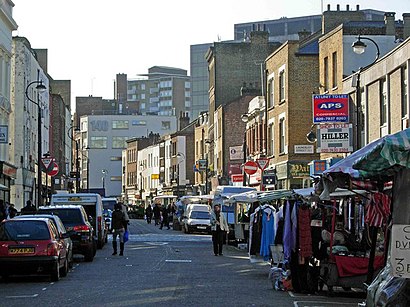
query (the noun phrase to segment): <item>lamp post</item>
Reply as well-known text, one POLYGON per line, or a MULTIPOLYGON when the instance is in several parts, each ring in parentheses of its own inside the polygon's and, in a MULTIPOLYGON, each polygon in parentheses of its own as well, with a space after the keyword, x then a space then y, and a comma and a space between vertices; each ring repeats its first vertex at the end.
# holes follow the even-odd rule
POLYGON ((41 169, 42 149, 42 138, 41 111, 41 107, 39 103, 39 94, 47 90, 46 86, 44 85, 42 80, 39 80, 40 71, 38 68, 37 73, 37 80, 31 82, 26 86, 25 93, 27 99, 36 105, 38 109, 38 115, 37 119, 38 123, 37 131, 38 135, 38 154, 37 158, 38 162, 37 187, 37 201, 36 205, 37 209, 41 206, 42 200, 41 201, 42 195, 42 173, 41 169), (37 92, 37 103, 35 100, 31 99, 28 93, 30 86, 36 84, 38 85, 36 86, 37 92))
POLYGON ((68 133, 68 137, 75 143, 75 149, 76 155, 75 162, 75 166, 76 172, 75 170, 76 176, 76 192, 78 193, 80 189, 79 184, 79 177, 80 179, 79 172, 79 146, 77 141, 74 136, 73 131, 78 132, 81 130, 79 128, 75 126, 71 126, 68 130, 67 135, 68 133))
POLYGON ((376 48, 376 56, 373 62, 363 67, 360 67, 356 75, 356 81, 354 85, 356 88, 355 94, 356 98, 356 150, 360 149, 360 140, 361 142, 360 133, 361 135, 360 126, 360 119, 361 99, 361 95, 360 76, 361 72, 366 69, 373 65, 379 58, 380 54, 379 46, 373 39, 359 35, 356 41, 352 45, 353 50, 356 54, 360 54, 364 53, 367 46, 362 40, 366 40, 372 42, 376 48))
POLYGON ((103 187, 104 197, 105 195, 105 177, 108 172, 106 169, 103 169, 101 170, 103 175, 102 178, 102 189, 103 187))
MULTIPOLYGON (((361 99, 360 76, 361 72, 371 66, 379 59, 380 53, 379 47, 377 43, 371 38, 365 37, 359 35, 356 41, 352 45, 353 50, 356 54, 360 54, 364 53, 367 46, 362 40, 366 40, 372 42, 376 48, 376 56, 374 60, 369 64, 364 67, 360 67, 357 73, 356 78, 356 83, 355 85, 356 89, 355 93, 356 97, 356 151, 360 146, 360 118, 359 114, 361 106, 361 99)), ((372 244, 370 253, 369 257, 369 261, 367 277, 366 283, 370 284, 373 279, 374 271, 374 264, 375 254, 377 235, 377 228, 372 226, 371 233, 371 240, 372 244)))
POLYGON ((185 159, 185 155, 183 153, 179 152, 178 152, 176 156, 178 161, 178 158, 182 158, 183 159, 179 162, 177 162, 177 176, 176 180, 177 184, 177 198, 179 198, 179 193, 180 177, 180 163, 182 163, 185 159))
MULTIPOLYGON (((246 163, 247 159, 247 137, 246 139, 247 133, 246 124, 249 120, 249 115, 247 114, 242 114, 241 116, 241 120, 245 123, 245 127, 243 145, 243 166, 246 163)), ((246 175, 244 166, 243 167, 243 186, 246 186, 246 175)))

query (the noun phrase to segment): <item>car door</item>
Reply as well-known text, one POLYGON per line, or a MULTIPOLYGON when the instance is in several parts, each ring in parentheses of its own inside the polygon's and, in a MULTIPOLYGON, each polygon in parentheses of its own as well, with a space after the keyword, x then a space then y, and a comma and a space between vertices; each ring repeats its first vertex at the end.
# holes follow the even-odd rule
POLYGON ((63 235, 63 239, 66 246, 67 252, 68 262, 72 261, 72 241, 70 237, 70 236, 67 235, 67 231, 65 227, 60 218, 59 219, 58 217, 54 219, 54 221, 60 234, 63 235))
POLYGON ((57 242, 59 254, 59 267, 60 267, 64 265, 64 262, 67 257, 67 248, 66 244, 64 240, 57 229, 54 223, 50 221, 49 226, 50 228, 55 241, 57 242))

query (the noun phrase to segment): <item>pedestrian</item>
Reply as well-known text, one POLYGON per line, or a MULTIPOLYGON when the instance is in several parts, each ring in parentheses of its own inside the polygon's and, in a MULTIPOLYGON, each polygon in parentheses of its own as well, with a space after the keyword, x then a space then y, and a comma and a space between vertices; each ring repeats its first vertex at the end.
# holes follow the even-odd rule
POLYGON ((14 218, 17 214, 18 212, 16 208, 15 210, 15 205, 11 203, 9 206, 9 218, 14 218))
POLYGON ((167 226, 167 229, 170 229, 169 222, 169 213, 168 206, 163 205, 161 209, 161 221, 160 228, 158 229, 162 229, 164 225, 167 226))
POLYGON ((2 220, 7 218, 6 212, 6 208, 4 204, 4 200, 0 199, 0 221, 2 221, 2 220))
POLYGON ((224 238, 229 232, 229 230, 227 222, 225 217, 223 213, 222 215, 220 208, 220 205, 216 204, 215 206, 214 204, 214 209, 211 213, 210 221, 211 223, 212 238, 214 254, 216 256, 220 255, 221 256, 223 255, 222 250, 224 239, 224 238))
POLYGON ((113 213, 112 214, 112 227, 113 239, 112 243, 113 247, 113 251, 112 255, 117 255, 117 236, 119 236, 120 246, 120 251, 119 255, 123 257, 124 247, 124 239, 125 225, 127 225, 127 223, 124 212, 123 212, 121 203, 117 203, 116 205, 115 203, 115 209, 113 213))
POLYGON ((160 206, 157 202, 154 206, 153 211, 154 218, 155 222, 155 225, 159 225, 161 215, 161 211, 160 206))
POLYGON ((31 200, 27 200, 26 202, 26 206, 25 207, 21 209, 21 213, 24 214, 32 214, 36 212, 36 207, 32 204, 31 200))
POLYGON ((145 214, 146 218, 148 224, 151 224, 152 214, 152 209, 151 204, 148 204, 148 205, 145 210, 145 214))

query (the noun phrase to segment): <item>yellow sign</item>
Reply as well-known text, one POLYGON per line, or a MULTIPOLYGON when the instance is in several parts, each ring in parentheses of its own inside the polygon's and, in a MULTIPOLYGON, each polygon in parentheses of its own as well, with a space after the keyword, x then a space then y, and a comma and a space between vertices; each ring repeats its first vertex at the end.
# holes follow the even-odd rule
POLYGON ((158 174, 152 174, 151 177, 151 179, 159 179, 160 177, 160 175, 158 174))

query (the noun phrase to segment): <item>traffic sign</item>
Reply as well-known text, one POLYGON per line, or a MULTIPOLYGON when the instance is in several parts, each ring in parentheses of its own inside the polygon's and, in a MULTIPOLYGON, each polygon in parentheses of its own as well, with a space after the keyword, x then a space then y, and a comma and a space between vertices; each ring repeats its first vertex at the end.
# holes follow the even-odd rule
POLYGON ((256 173, 258 169, 258 164, 256 162, 252 161, 247 161, 244 165, 244 170, 248 175, 252 175, 256 173))
POLYGON ((53 177, 57 175, 59 171, 59 168, 57 163, 55 162, 53 162, 53 166, 51 170, 47 172, 48 175, 53 177))
POLYGON ((261 158, 260 158, 256 160, 257 163, 259 167, 262 171, 266 168, 269 162, 269 158, 263 158, 265 157, 261 158))
POLYGON ((42 158, 41 160, 44 167, 47 172, 51 167, 53 162, 54 162, 54 158, 52 157, 45 157, 47 158, 42 158))

